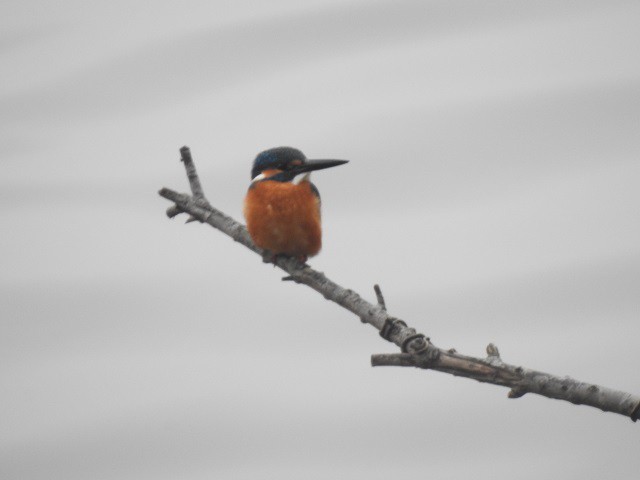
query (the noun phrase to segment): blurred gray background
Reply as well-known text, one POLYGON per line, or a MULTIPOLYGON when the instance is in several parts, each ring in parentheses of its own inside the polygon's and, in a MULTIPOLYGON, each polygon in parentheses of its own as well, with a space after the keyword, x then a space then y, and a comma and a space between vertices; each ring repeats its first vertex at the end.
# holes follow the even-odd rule
POLYGON ((156 195, 160 186, 189 191, 177 149, 189 144, 210 202, 239 220, 252 160, 258 151, 283 144, 301 148, 309 157, 350 158, 350 165, 313 175, 323 197, 324 249, 310 265, 373 300, 373 283, 381 283, 390 311, 430 336, 437 345, 481 357, 488 342, 495 342, 508 362, 640 394, 640 237, 640 3, 636 1, 345 1, 335 0, 107 2, 4 0, 0 8, 1 225, 0 248, 0 479, 388 479, 406 475, 445 479, 638 478, 640 427, 624 417, 533 396, 508 401, 507 390, 433 372, 369 367, 370 354, 395 351, 376 331, 307 288, 279 281, 283 274, 211 228, 164 217, 169 203, 156 195))

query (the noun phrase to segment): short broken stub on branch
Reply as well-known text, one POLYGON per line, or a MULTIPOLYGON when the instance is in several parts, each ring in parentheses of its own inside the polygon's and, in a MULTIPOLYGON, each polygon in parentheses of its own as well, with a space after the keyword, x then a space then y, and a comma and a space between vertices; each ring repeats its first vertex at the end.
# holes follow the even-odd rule
POLYGON ((428 337, 408 326, 406 322, 388 314, 385 300, 378 284, 374 287, 377 303, 373 305, 356 292, 342 287, 308 265, 293 258, 278 256, 274 258, 254 245, 245 227, 227 215, 211 206, 204 194, 189 147, 183 147, 180 151, 192 194, 182 194, 163 187, 159 192, 160 196, 174 203, 167 209, 167 215, 172 218, 182 213, 189 214, 188 222, 195 221, 208 224, 248 248, 287 273, 284 279, 308 286, 330 300, 356 315, 362 322, 371 325, 379 331, 381 337, 399 347, 401 352, 371 355, 372 366, 389 366, 412 367, 437 371, 509 388, 509 398, 518 398, 528 393, 533 393, 546 397, 589 406, 626 416, 635 421, 640 417, 640 396, 575 380, 504 363, 496 346, 489 343, 485 359, 463 355, 452 349, 446 350, 435 346, 428 337))

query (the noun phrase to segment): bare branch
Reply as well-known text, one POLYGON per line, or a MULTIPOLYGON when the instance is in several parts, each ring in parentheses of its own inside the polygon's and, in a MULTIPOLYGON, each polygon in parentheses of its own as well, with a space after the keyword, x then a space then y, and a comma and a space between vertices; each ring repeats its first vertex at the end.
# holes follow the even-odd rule
POLYGON ((438 371, 510 388, 509 398, 518 398, 529 393, 594 407, 627 416, 636 421, 640 416, 640 396, 574 380, 504 363, 496 346, 492 344, 487 345, 487 358, 477 358, 459 354, 453 349, 447 350, 439 348, 432 344, 429 338, 410 327, 403 321, 388 314, 380 288, 375 286, 377 304, 372 304, 353 291, 342 287, 329 279, 322 273, 295 259, 282 256, 272 258, 253 244, 245 227, 210 205, 204 195, 188 147, 182 147, 181 152, 193 195, 181 194, 166 188, 160 189, 159 194, 175 204, 166 211, 170 218, 184 212, 200 222, 209 224, 261 256, 265 262, 271 262, 289 274, 284 279, 307 285, 321 294, 327 299, 338 304, 378 330, 381 336, 401 348, 401 353, 371 355, 372 366, 409 366, 438 371))

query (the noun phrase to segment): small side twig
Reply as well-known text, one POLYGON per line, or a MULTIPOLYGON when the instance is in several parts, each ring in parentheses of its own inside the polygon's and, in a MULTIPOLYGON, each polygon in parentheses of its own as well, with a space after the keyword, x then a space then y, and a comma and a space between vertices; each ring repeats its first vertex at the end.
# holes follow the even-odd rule
POLYGON ((376 296, 378 304, 382 309, 386 311, 386 307, 385 300, 380 287, 378 284, 374 284, 374 289, 376 296))

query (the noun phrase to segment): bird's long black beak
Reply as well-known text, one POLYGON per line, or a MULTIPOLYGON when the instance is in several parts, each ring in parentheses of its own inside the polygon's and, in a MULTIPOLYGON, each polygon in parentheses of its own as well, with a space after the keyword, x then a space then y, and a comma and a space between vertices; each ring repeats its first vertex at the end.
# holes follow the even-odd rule
POLYGON ((295 167, 290 171, 297 175, 302 173, 329 168, 341 165, 349 162, 346 160, 320 159, 322 160, 306 160, 305 163, 295 167))

